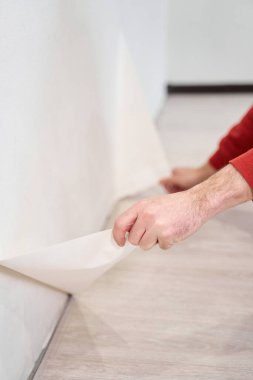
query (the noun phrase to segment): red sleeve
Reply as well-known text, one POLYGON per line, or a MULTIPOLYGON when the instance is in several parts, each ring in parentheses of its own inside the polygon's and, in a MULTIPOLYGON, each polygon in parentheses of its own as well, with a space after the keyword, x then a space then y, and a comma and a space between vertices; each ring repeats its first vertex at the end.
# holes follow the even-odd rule
POLYGON ((236 158, 230 161, 230 162, 240 173, 245 179, 248 183, 251 188, 253 189, 253 149, 250 149, 250 150, 236 158))
POLYGON ((237 157, 246 152, 253 147, 253 106, 249 110, 239 123, 232 128, 229 132, 220 142, 218 150, 213 154, 209 160, 209 162, 214 168, 218 170, 229 163, 229 161, 237 157))

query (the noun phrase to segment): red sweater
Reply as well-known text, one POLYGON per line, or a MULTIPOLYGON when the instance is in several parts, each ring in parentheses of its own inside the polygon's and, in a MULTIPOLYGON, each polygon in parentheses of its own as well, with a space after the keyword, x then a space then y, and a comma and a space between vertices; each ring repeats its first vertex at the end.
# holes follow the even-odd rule
POLYGON ((218 150, 213 154, 209 160, 209 162, 214 168, 218 170, 229 163, 230 163, 238 170, 248 183, 252 189, 253 187, 253 106, 249 110, 239 123, 234 126, 229 132, 220 142, 218 150))

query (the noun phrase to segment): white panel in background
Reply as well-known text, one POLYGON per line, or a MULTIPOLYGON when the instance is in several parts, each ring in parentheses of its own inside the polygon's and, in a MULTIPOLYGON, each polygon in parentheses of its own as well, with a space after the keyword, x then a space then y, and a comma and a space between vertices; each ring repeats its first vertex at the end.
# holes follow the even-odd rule
POLYGON ((117 199, 146 189, 158 183, 159 178, 165 175, 169 172, 168 164, 155 127, 149 114, 141 88, 136 70, 124 39, 121 35, 119 50, 118 83, 116 109, 115 148, 114 165, 115 163, 115 198, 117 199))
POLYGON ((170 83, 181 84, 244 84, 253 83, 253 56, 252 52, 253 38, 253 4, 252 0, 221 0, 217 1, 211 0, 167 0, 168 6, 168 80, 170 83))

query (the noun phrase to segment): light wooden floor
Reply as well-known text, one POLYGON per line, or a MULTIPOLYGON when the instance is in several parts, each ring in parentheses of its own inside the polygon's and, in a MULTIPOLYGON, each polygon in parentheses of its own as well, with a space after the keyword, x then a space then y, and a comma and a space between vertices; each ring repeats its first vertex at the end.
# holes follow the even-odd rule
MULTIPOLYGON (((194 236, 165 253, 156 248, 146 253, 137 250, 131 255, 103 276, 81 297, 73 299, 65 315, 35 378, 37 380, 87 380, 91 379, 102 380, 180 380, 253 380, 253 211, 251 202, 237 209, 231 210, 209 222, 194 236)), ((182 98, 173 99, 174 107, 180 108, 178 103, 187 104, 187 100, 197 107, 198 98, 182 98)), ((187 147, 185 155, 190 155, 190 149, 195 159, 201 155, 197 148, 194 152, 193 135, 191 144, 187 147)), ((206 98, 206 108, 210 114, 215 100, 206 98)), ((249 97, 240 97, 237 102, 240 106, 249 104, 249 97)), ((168 122, 170 105, 162 119, 168 122)), ((164 124, 160 121, 162 125, 161 133, 165 135, 173 132, 164 130, 164 124)), ((229 98, 224 113, 228 115, 229 98)), ((183 129, 179 130, 179 135, 183 136, 183 129)))

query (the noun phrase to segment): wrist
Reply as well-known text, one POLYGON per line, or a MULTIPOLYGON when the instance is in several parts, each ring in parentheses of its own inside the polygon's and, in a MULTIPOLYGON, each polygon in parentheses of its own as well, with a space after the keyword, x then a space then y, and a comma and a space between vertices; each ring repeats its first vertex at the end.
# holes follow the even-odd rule
POLYGON ((227 165, 227 166, 203 182, 189 190, 188 190, 196 207, 198 207, 200 213, 204 221, 225 210, 252 199, 252 190, 246 181, 236 169, 231 165, 227 165))

